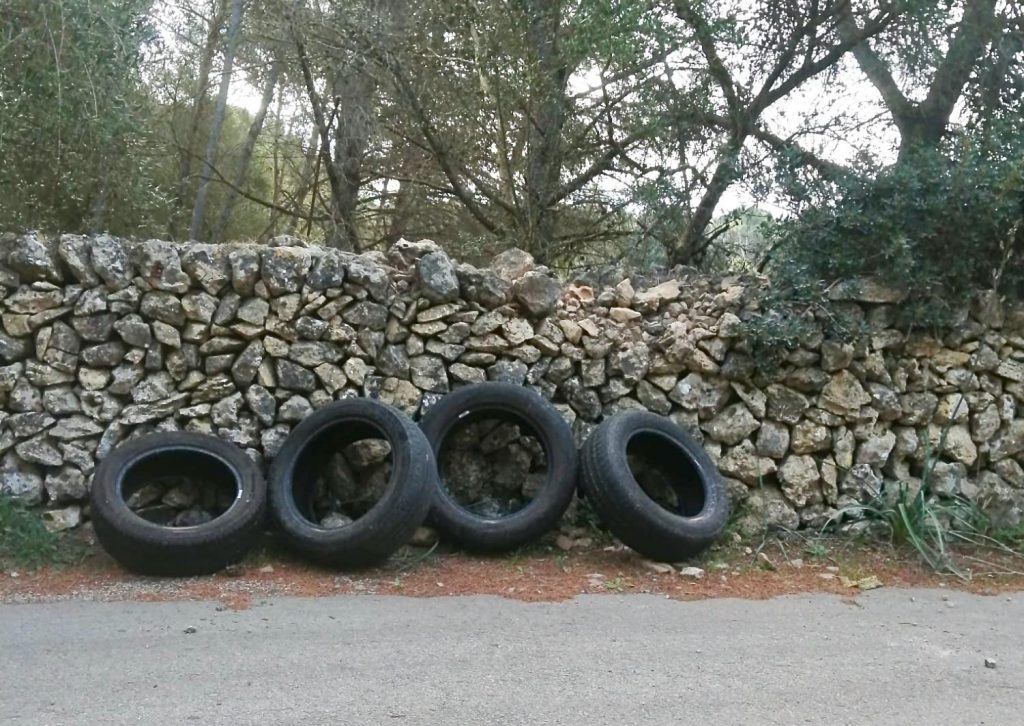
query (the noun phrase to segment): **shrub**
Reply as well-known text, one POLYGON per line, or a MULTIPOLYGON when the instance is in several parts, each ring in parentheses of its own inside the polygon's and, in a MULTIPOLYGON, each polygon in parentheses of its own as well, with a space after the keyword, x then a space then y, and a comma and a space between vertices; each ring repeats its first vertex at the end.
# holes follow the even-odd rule
POLYGON ((776 248, 767 272, 785 287, 795 279, 827 285, 835 281, 867 274, 907 290, 910 296, 900 310, 904 324, 945 325, 973 291, 995 287, 1018 296, 1024 289, 1024 263, 1019 246, 1024 238, 1019 229, 1024 211, 1024 187, 1022 165, 1024 141, 1011 146, 1002 146, 997 153, 964 143, 953 162, 938 151, 924 151, 875 175, 852 177, 841 185, 836 195, 775 226, 771 232, 776 248))

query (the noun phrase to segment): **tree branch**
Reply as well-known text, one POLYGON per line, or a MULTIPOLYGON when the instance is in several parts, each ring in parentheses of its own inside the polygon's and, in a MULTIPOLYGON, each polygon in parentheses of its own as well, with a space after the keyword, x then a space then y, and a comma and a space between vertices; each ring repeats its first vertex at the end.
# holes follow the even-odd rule
POLYGON ((724 94, 729 111, 738 119, 744 110, 740 102, 732 77, 717 51, 711 30, 707 23, 700 13, 694 10, 689 0, 676 0, 675 5, 676 14, 693 28, 704 55, 708 62, 709 70, 724 94))
POLYGON ((401 93, 406 99, 415 115, 416 122, 431 152, 434 156, 450 184, 454 195, 470 213, 485 229, 493 234, 499 234, 501 230, 498 224, 487 215, 461 180, 446 148, 437 135, 433 126, 420 101, 419 97, 401 65, 393 55, 385 54, 385 65, 391 72, 401 93))
POLYGON ((995 34, 996 29, 995 0, 968 0, 963 17, 944 59, 937 69, 928 93, 921 105, 922 114, 936 116, 948 120, 976 64, 995 34))
POLYGON ((863 31, 858 27, 850 5, 846 4, 842 9, 837 28, 843 42, 850 48, 861 70, 878 91, 898 126, 902 126, 911 111, 911 104, 898 87, 887 64, 869 45, 863 31))

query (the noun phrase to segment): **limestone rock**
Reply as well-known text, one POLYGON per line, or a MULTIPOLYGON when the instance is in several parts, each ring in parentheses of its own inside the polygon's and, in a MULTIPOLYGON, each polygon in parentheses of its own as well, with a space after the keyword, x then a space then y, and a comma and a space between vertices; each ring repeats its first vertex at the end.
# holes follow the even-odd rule
POLYGON ((793 453, 801 455, 814 453, 829 449, 832 443, 832 438, 828 429, 805 419, 793 428, 791 446, 793 453))
POLYGON ((759 424, 744 404, 738 403, 730 406, 702 426, 705 432, 714 440, 727 445, 736 445, 758 429, 759 424))
POLYGON ((342 257, 336 249, 325 248, 316 251, 311 268, 306 280, 307 285, 314 290, 326 290, 334 288, 339 288, 343 285, 345 278, 345 269, 342 257))
POLYGON ((120 418, 120 424, 127 426, 134 426, 168 417, 174 414, 188 402, 189 398, 188 394, 179 394, 154 403, 134 404, 125 407, 120 418))
POLYGON ((935 452, 939 451, 940 443, 944 443, 942 450, 943 458, 962 463, 970 468, 978 459, 978 450, 966 426, 959 425, 940 427, 932 425, 928 429, 928 434, 935 452))
POLYGON ((840 283, 832 287, 829 292, 829 298, 834 301, 849 301, 878 304, 902 302, 907 296, 907 290, 888 286, 874 278, 854 278, 840 283))
POLYGON ((370 301, 363 301, 350 308, 344 313, 343 318, 346 322, 354 326, 365 327, 375 330, 384 330, 387 324, 388 312, 384 306, 370 301))
POLYGON ((423 256, 417 263, 417 275, 421 293, 425 297, 435 303, 444 303, 458 299, 459 289, 459 282, 454 264, 443 251, 435 251, 423 256))
POLYGON ((776 459, 782 459, 790 449, 790 432, 788 426, 769 420, 765 420, 761 424, 756 441, 756 449, 758 454, 776 459))
POLYGON ((866 464, 882 468, 887 462, 896 444, 896 436, 891 430, 882 434, 869 437, 858 447, 855 460, 857 464, 866 464))
POLYGON ((63 465, 63 457, 55 445, 44 436, 39 436, 19 443, 14 447, 18 456, 24 461, 31 464, 38 464, 50 467, 57 467, 63 465))
POLYGON ((709 418, 722 410, 728 401, 732 391, 728 382, 714 379, 705 379, 700 373, 691 373, 682 379, 669 394, 669 398, 685 409, 696 411, 701 418, 709 418))
POLYGON ((950 497, 959 494, 962 482, 967 481, 967 467, 961 463, 952 463, 939 461, 934 463, 928 482, 929 490, 934 494, 950 497))
POLYGON ((438 393, 446 393, 449 389, 449 384, 444 362, 441 358, 425 355, 413 357, 410 361, 410 371, 412 383, 423 391, 438 393))
POLYGON ((753 444, 748 440, 744 440, 739 444, 729 449, 718 461, 718 467, 725 476, 734 478, 750 486, 757 486, 767 477, 774 475, 777 470, 777 464, 773 459, 759 456, 753 444))
POLYGON ((368 259, 364 256, 353 256, 345 257, 346 278, 351 282, 362 287, 369 293, 371 297, 379 302, 386 302, 389 296, 391 284, 386 269, 376 262, 368 259))
POLYGON ((767 410, 766 415, 770 418, 781 423, 790 424, 795 424, 799 421, 810 404, 805 396, 784 386, 773 384, 768 386, 766 390, 767 400, 767 410))
POLYGON ((558 281, 540 272, 527 272, 515 281, 513 288, 514 299, 521 307, 527 315, 536 318, 542 318, 553 312, 561 296, 561 288, 558 281))
POLYGON ((1017 419, 1012 422, 991 441, 989 449, 989 457, 991 461, 995 462, 1008 457, 1014 456, 1024 451, 1024 420, 1017 419))
POLYGON ((787 458, 779 468, 778 475, 783 493, 794 506, 802 508, 818 494, 821 477, 817 464, 812 456, 793 455, 787 458))
POLYGON ((746 504, 747 514, 738 521, 738 529, 744 536, 751 537, 763 534, 765 530, 796 530, 800 524, 800 519, 798 514, 786 500, 779 489, 773 486, 764 486, 753 490, 747 500, 746 504))
POLYGON ((188 291, 191 280, 182 269, 181 260, 178 251, 173 244, 158 240, 149 240, 142 243, 135 248, 135 261, 138 272, 153 289, 181 294, 188 291))
POLYGON ((0 496, 8 496, 18 500, 27 505, 32 506, 42 503, 44 491, 44 479, 35 466, 26 463, 9 453, 0 463, 0 496))
POLYGON ((90 287, 100 285, 100 278, 93 269, 90 257, 90 241, 84 236, 65 234, 60 237, 57 248, 59 257, 70 272, 72 278, 83 285, 90 287))
POLYGON ((609 317, 616 322, 625 324, 632 322, 642 317, 641 313, 631 309, 623 307, 614 307, 609 310, 609 317))
POLYGON ((848 415, 858 412, 861 407, 867 405, 871 402, 871 397, 865 390, 858 379, 850 371, 843 370, 834 374, 829 382, 821 392, 820 403, 821 407, 839 415, 848 415))
POLYGON ((108 236, 102 235, 92 238, 91 243, 91 250, 92 268, 101 280, 112 290, 119 290, 129 286, 134 272, 130 260, 128 251, 123 242, 108 236))
POLYGON ((300 365, 284 359, 279 359, 274 363, 277 376, 277 382, 280 387, 287 390, 311 393, 316 389, 316 379, 313 373, 300 365))
POLYGON ((671 280, 638 293, 635 297, 634 302, 638 307, 655 310, 663 304, 679 299, 682 293, 678 280, 671 280))
POLYGON ((58 254, 57 245, 50 241, 41 239, 33 232, 20 237, 14 248, 8 256, 6 261, 9 267, 21 275, 25 282, 45 281, 56 284, 63 283, 62 265, 58 254))
POLYGON ((518 248, 512 248, 495 256, 491 261, 490 268, 497 276, 513 284, 527 273, 535 268, 536 264, 532 255, 518 248))
POLYGON ((313 413, 313 409, 308 399, 299 395, 294 395, 282 404, 277 413, 277 419, 282 422, 292 423, 296 423, 300 422, 313 413))
POLYGON ((83 500, 88 495, 89 489, 87 478, 83 472, 73 466, 64 466, 58 470, 47 473, 44 484, 47 494, 51 503, 69 503, 83 500))
POLYGON ((641 404, 650 411, 656 413, 663 415, 668 415, 672 409, 672 404, 664 393, 651 383, 646 380, 640 380, 637 385, 637 396, 641 404))
POLYGON ((306 277, 312 265, 312 258, 308 249, 297 247, 276 247, 264 251, 261 272, 262 279, 271 295, 276 296, 297 292, 301 289, 306 277))
POLYGON ((264 344, 259 340, 254 340, 240 353, 231 366, 232 378, 238 386, 243 388, 249 385, 254 380, 263 361, 265 353, 264 344))
POLYGON ((511 297, 512 283, 490 270, 480 270, 470 265, 460 264, 457 269, 461 295, 467 300, 478 304, 488 309, 493 309, 508 303, 511 297))

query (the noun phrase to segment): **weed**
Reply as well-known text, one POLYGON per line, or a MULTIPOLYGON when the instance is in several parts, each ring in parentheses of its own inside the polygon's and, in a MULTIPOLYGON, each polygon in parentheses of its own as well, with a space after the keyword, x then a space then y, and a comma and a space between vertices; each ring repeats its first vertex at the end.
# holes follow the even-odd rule
POLYGON ((803 550, 808 557, 815 559, 822 559, 827 557, 829 553, 828 547, 819 541, 810 540, 805 543, 803 550))
MULTIPOLYGON (((997 529, 977 504, 963 497, 940 497, 930 494, 933 471, 945 447, 949 424, 941 432, 938 444, 934 449, 927 436, 922 438, 925 456, 920 485, 915 487, 899 481, 895 491, 879 491, 870 503, 843 508, 825 526, 840 520, 846 514, 855 513, 881 523, 889 532, 894 545, 909 545, 930 568, 941 574, 952 574, 967 580, 971 573, 958 562, 957 545, 996 550, 1005 555, 1020 556, 1012 547, 1024 530, 1007 532, 997 529)), ((955 419, 963 398, 950 418, 955 419)), ((972 556, 965 556, 967 560, 984 562, 972 556)))
POLYGON ((8 497, 0 497, 0 566, 33 569, 52 564, 61 564, 65 559, 67 553, 61 551, 58 546, 59 536, 47 530, 38 514, 30 510, 19 502, 8 497))
POLYGON ((627 584, 621 576, 605 582, 604 586, 607 590, 620 593, 625 591, 627 584))

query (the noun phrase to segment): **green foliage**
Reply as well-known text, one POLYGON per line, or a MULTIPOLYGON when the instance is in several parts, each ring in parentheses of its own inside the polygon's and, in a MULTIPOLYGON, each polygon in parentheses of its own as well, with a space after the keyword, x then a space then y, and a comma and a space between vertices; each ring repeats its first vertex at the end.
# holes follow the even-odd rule
POLYGON ((878 174, 850 177, 833 196, 778 226, 774 232, 775 253, 769 270, 774 278, 803 285, 826 285, 853 276, 870 275, 908 291, 908 301, 900 310, 905 324, 938 325, 948 323, 975 289, 995 287, 1018 295, 1024 288, 1024 263, 1015 236, 1024 197, 1024 144, 1018 140, 1013 150, 1001 149, 997 154, 964 139, 953 162, 939 152, 922 151, 878 174))
POLYGON ((17 229, 35 227, 58 231, 108 227, 109 220, 132 220, 131 230, 144 221, 150 208, 160 203, 147 182, 148 155, 142 153, 143 125, 147 105, 139 70, 144 46, 151 38, 147 15, 151 0, 131 0, 115 3, 86 0, 8 0, 0 6, 0 159, 0 228, 17 229))
POLYGON ((793 349, 800 347, 816 347, 822 336, 841 342, 855 342, 867 333, 867 326, 864 320, 830 304, 823 284, 813 279, 806 268, 800 269, 794 266, 787 269, 787 277, 776 280, 762 293, 758 312, 748 317, 743 323, 742 334, 750 348, 757 372, 768 377, 775 373, 778 366, 793 349))
MULTIPOLYGON (((205 216, 209 232, 220 232, 219 213, 232 203, 223 239, 262 239, 285 232, 326 240, 347 215, 362 249, 381 248, 400 238, 432 238, 481 264, 509 245, 532 246, 555 271, 616 265, 637 271, 678 262, 731 272, 760 271, 764 255, 772 254, 771 276, 785 289, 825 285, 849 274, 876 272, 913 287, 906 317, 916 322, 942 322, 959 302, 955 293, 997 279, 1003 290, 1016 293, 1023 277, 1008 234, 1021 218, 1021 80, 1020 10, 1001 3, 1002 37, 970 64, 964 91, 942 61, 969 3, 908 0, 895 4, 870 47, 912 99, 944 76, 962 111, 930 119, 927 146, 963 133, 958 148, 931 148, 879 173, 886 134, 905 130, 873 109, 811 108, 814 96, 841 98, 859 75, 852 58, 826 52, 837 40, 833 5, 712 0, 672 4, 636 0, 355 2, 267 1, 247 4, 231 97, 205 216), (761 213, 737 207, 739 199, 778 202, 784 194, 795 200, 801 212, 770 235, 763 234, 761 213), (844 159, 821 154, 824 139, 842 139, 864 163, 845 184, 820 188, 844 159), (326 118, 324 159, 296 47, 301 37, 326 118), (247 147, 252 116, 243 110, 272 78, 275 95, 247 147), (748 110, 733 119, 723 82, 748 110), (343 180, 344 204, 330 192, 343 180)), ((184 237, 195 198, 225 45, 228 0, 4 0, 0 13, 0 230, 38 228, 48 232, 105 230, 124 235, 184 237)), ((798 298, 786 311, 751 322, 751 334, 773 355, 799 339, 806 324, 823 318, 798 298)), ((853 11, 861 26, 878 13, 862 2, 853 11)))
POLYGON ((756 315, 744 323, 742 333, 750 347, 752 356, 759 373, 766 375, 773 373, 789 351, 807 344, 816 335, 817 331, 812 315, 798 310, 793 306, 780 306, 761 314, 756 315))
POLYGON ((0 568, 20 567, 33 569, 45 565, 60 562, 62 555, 58 548, 58 536, 49 532, 45 527, 37 512, 31 511, 15 500, 9 497, 0 496, 0 568))
POLYGON ((575 501, 575 505, 564 519, 572 526, 588 530, 592 536, 600 540, 609 537, 605 524, 587 497, 578 497, 575 501))
POLYGON ((885 525, 889 529, 894 544, 911 546, 932 570, 960 574, 952 558, 949 541, 949 529, 956 524, 968 521, 963 512, 967 503, 960 500, 945 502, 928 497, 924 485, 914 492, 904 483, 900 483, 895 497, 885 497, 881 495, 873 502, 859 509, 861 514, 885 525))

